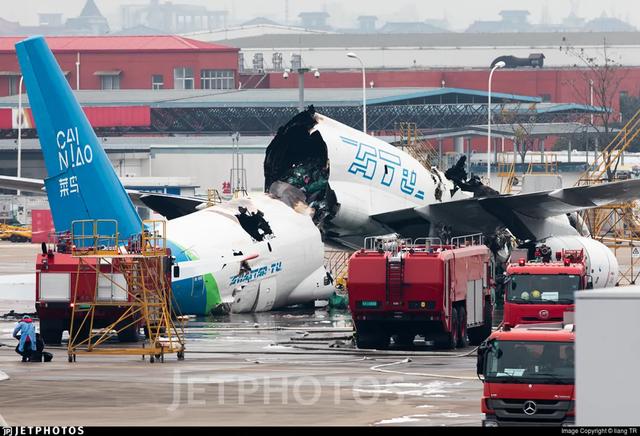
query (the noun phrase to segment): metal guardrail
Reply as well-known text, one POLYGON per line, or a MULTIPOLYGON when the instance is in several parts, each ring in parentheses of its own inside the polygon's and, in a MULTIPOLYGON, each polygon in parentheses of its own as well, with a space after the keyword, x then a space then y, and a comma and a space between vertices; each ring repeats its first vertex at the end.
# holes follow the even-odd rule
POLYGON ((483 245, 484 241, 484 237, 482 233, 474 233, 476 234, 465 235, 451 238, 451 245, 457 247, 479 245, 483 245))
POLYGON ((423 237, 413 240, 409 238, 402 238, 397 234, 392 234, 366 237, 364 241, 364 249, 368 251, 383 251, 395 254, 401 251, 419 251, 417 252, 429 251, 435 247, 439 249, 445 249, 458 248, 466 246, 484 245, 484 235, 480 233, 466 235, 453 237, 449 242, 443 242, 441 238, 437 237, 423 237))
POLYGON ((98 219, 94 220, 76 220, 71 222, 71 228, 72 254, 75 256, 88 255, 117 255, 119 247, 118 234, 118 221, 111 219, 98 219))

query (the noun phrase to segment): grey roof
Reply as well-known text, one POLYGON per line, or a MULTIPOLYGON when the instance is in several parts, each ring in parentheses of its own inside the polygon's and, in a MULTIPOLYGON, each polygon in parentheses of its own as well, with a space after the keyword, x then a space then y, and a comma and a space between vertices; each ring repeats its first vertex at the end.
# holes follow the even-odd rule
POLYGON ((445 31, 445 30, 441 28, 425 22, 386 22, 378 31, 378 32, 399 34, 404 33, 404 34, 411 33, 441 33, 445 31))
MULTIPOLYGON (((150 106, 156 108, 194 107, 295 107, 298 103, 298 88, 289 88, 285 89, 257 89, 235 90, 126 90, 104 91, 74 91, 81 104, 85 106, 150 106)), ((452 88, 375 88, 367 90, 367 105, 386 104, 406 104, 479 103, 486 102, 487 91, 452 88)), ((362 103, 362 88, 343 88, 339 89, 317 88, 305 89, 305 103, 320 106, 356 106, 362 103)), ((491 93, 495 103, 505 101, 531 103, 539 102, 541 98, 500 93, 491 93)), ((0 97, 0 107, 17 107, 19 96, 0 97)), ((28 105, 28 98, 24 101, 28 105)))
POLYGON ((225 44, 240 48, 314 48, 327 47, 331 48, 382 47, 487 47, 517 46, 532 47, 546 46, 555 48, 569 43, 575 46, 591 45, 601 46, 605 37, 609 46, 628 45, 636 46, 640 45, 640 32, 557 32, 553 33, 535 32, 520 32, 507 34, 491 33, 429 33, 387 34, 383 33, 369 34, 271 34, 223 40, 225 44))
MULTIPOLYGON (((184 136, 176 135, 170 136, 100 137, 103 148, 109 152, 138 152, 182 150, 208 150, 214 152, 230 152, 234 147, 231 135, 199 136, 184 136)), ((270 135, 254 136, 240 135, 238 146, 242 152, 263 152, 274 137, 270 135)), ((38 138, 22 139, 22 151, 40 151, 40 146, 38 138)), ((0 139, 0 152, 17 150, 17 144, 16 139, 0 139)), ((379 136, 379 138, 390 143, 394 140, 394 136, 379 136)))
MULTIPOLYGON (((529 136, 568 136, 585 133, 598 133, 601 131, 590 125, 574 122, 568 123, 550 123, 514 124, 491 124, 492 136, 509 138, 514 137, 518 129, 524 129, 529 136)), ((421 138, 428 139, 474 136, 486 136, 488 129, 487 125, 473 125, 464 127, 449 129, 442 129, 425 132, 421 135, 421 138)), ((615 133, 619 129, 612 129, 615 133)))

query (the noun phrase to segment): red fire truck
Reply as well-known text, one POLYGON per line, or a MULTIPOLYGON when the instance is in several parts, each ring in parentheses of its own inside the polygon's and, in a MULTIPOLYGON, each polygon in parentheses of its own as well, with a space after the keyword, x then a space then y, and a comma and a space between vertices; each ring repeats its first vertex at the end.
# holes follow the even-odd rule
POLYGON ((585 261, 583 250, 563 250, 556 253, 555 261, 551 260, 552 254, 549 247, 543 245, 535 249, 535 259, 530 261, 520 258, 518 262, 508 265, 506 272, 504 310, 504 324, 512 327, 520 324, 550 322, 562 322, 564 312, 573 311, 574 305, 574 292, 591 287, 585 261))
POLYGON ((478 349, 477 372, 484 385, 480 408, 485 415, 483 426, 547 425, 558 426, 575 424, 574 351, 575 332, 573 324, 552 323, 523 325, 515 328, 506 327, 493 333, 478 349))
POLYGON ((348 263, 348 276, 349 304, 356 331, 356 343, 359 348, 386 348, 392 336, 396 345, 407 346, 412 344, 416 335, 423 335, 427 341, 432 341, 437 348, 452 348, 465 346, 469 340, 474 345, 480 344, 491 333, 492 321, 492 292, 493 282, 490 250, 482 242, 482 235, 474 235, 452 239, 451 244, 443 244, 438 238, 423 238, 412 242, 400 239, 396 234, 365 239, 365 248, 353 254, 348 263))
MULTIPOLYGON (((111 303, 123 302, 122 308, 112 304, 104 307, 96 307, 93 329, 103 328, 118 320, 126 308, 126 304, 131 297, 126 291, 127 283, 123 273, 113 273, 113 268, 104 264, 100 266, 101 275, 95 272, 96 259, 86 258, 79 268, 80 260, 69 253, 57 251, 53 246, 48 248, 43 242, 42 253, 38 254, 36 262, 36 309, 40 322, 40 332, 46 344, 60 344, 63 332, 69 330, 71 322, 72 306, 75 292, 78 292, 75 304, 97 300, 111 303)), ((117 333, 120 342, 136 342, 140 325, 133 325, 117 333)), ((89 325, 85 324, 83 328, 87 336, 89 325)), ((73 330, 78 332, 79 321, 73 330)))

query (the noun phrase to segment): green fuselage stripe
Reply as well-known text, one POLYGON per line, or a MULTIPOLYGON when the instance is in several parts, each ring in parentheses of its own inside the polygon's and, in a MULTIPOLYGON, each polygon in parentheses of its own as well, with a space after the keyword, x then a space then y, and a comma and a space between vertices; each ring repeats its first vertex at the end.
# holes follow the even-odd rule
POLYGON ((222 302, 218 286, 214 276, 210 273, 203 275, 205 285, 206 293, 206 312, 207 314, 220 305, 222 302))

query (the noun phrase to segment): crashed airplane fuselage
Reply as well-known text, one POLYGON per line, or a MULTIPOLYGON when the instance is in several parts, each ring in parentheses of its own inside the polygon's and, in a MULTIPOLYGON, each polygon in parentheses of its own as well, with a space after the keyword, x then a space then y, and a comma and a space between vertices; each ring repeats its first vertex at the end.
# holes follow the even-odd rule
MULTIPOLYGON (((265 162, 265 193, 226 202, 169 221, 167 231, 173 241, 180 241, 172 250, 180 267, 180 277, 173 281, 174 292, 182 310, 188 313, 206 313, 221 303, 229 305, 234 312, 261 311, 326 298, 332 291, 324 265, 324 248, 322 239, 331 238, 344 242, 352 240, 359 246, 366 235, 389 231, 388 227, 373 220, 371 216, 401 209, 413 208, 451 199, 456 187, 437 169, 426 169, 410 155, 389 144, 316 113, 311 109, 299 114, 280 130, 268 147, 265 162)), ((408 220, 402 227, 422 235, 427 235, 428 225, 422 220, 408 220)), ((463 198, 467 195, 458 191, 457 196, 463 198)))
POLYGON ((390 227, 373 218, 379 215, 467 197, 467 193, 461 191, 436 168, 426 168, 408 153, 381 140, 363 133, 315 112, 311 108, 300 113, 284 126, 280 130, 267 149, 264 165, 266 190, 276 195, 289 189, 299 193, 286 197, 302 198, 314 211, 313 220, 322 232, 324 236, 345 242, 353 240, 356 246, 361 245, 363 236, 397 231, 405 235, 424 236, 429 233, 428 223, 419 218, 411 217, 390 227))

